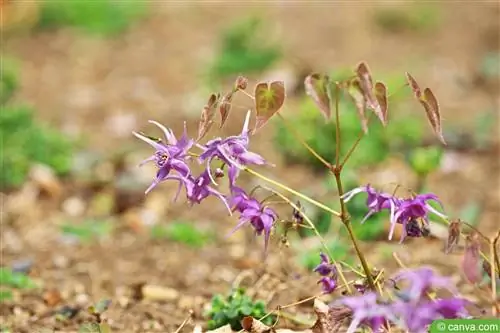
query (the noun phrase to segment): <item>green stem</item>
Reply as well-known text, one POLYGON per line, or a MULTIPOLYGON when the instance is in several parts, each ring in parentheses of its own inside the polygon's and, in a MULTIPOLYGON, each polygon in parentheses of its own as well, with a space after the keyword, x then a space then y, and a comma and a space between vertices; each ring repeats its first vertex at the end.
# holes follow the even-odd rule
POLYGON ((302 199, 309 202, 317 207, 322 209, 338 217, 342 216, 340 213, 317 201, 280 183, 261 174, 247 167, 244 167, 243 170, 267 182, 288 192, 293 194, 302 199))

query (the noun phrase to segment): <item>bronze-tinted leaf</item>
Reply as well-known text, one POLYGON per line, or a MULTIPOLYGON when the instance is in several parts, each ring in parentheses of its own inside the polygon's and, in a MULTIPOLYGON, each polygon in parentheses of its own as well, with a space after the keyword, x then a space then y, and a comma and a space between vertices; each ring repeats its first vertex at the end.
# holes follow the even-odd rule
POLYGON ((446 144, 442 133, 441 118, 439 109, 439 105, 437 99, 433 93, 430 88, 425 88, 423 94, 422 93, 421 89, 415 79, 408 73, 406 73, 407 81, 415 96, 424 108, 425 111, 430 124, 434 132, 440 141, 444 144, 446 144))
POLYGON ((458 245, 460 237, 461 227, 461 221, 459 220, 455 220, 457 221, 453 221, 449 224, 448 231, 448 236, 447 241, 445 247, 445 253, 448 254, 452 251, 454 247, 458 245))
POLYGON ((255 90, 255 107, 257 115, 255 127, 253 131, 255 133, 258 129, 262 128, 273 115, 281 108, 284 103, 285 99, 285 91, 284 82, 280 81, 274 81, 270 83, 260 83, 256 85, 255 90))
POLYGON ((465 252, 462 261, 462 269, 467 279, 470 283, 477 283, 481 281, 482 277, 481 271, 482 271, 479 252, 480 248, 479 235, 475 233, 466 237, 466 241, 465 252))
POLYGON ((347 91, 349 95, 352 99, 355 105, 359 115, 361 122, 361 126, 364 132, 368 134, 368 121, 365 114, 366 106, 366 100, 361 90, 357 79, 351 81, 348 87, 347 91))
POLYGON ((231 104, 233 96, 233 91, 229 93, 225 94, 220 101, 219 106, 219 112, 221 116, 221 122, 220 127, 221 129, 224 125, 229 115, 229 113, 231 109, 231 104))
POLYGON ((198 129, 198 136, 197 141, 203 138, 208 132, 213 124, 214 116, 215 118, 217 102, 219 98, 219 94, 211 94, 207 103, 204 107, 202 111, 198 129))
POLYGON ((442 132, 441 119, 438 101, 433 93, 429 88, 424 88, 424 99, 428 106, 429 107, 424 109, 426 109, 428 119, 435 133, 443 144, 446 144, 442 132))
POLYGON ((415 79, 407 72, 406 71, 406 76, 408 83, 414 94, 416 98, 420 100, 421 96, 421 91, 419 86, 415 79))
POLYGON ((377 115, 385 127, 386 124, 387 126, 388 116, 388 102, 387 89, 385 85, 381 82, 376 82, 375 87, 375 96, 377 100, 379 106, 380 114, 377 114, 377 115))
POLYGON ((357 67, 356 71, 359 81, 359 85, 363 93, 369 108, 376 109, 378 104, 376 99, 373 93, 373 89, 374 89, 372 77, 368 66, 365 62, 361 62, 357 67))
POLYGON ((331 118, 331 113, 330 100, 328 91, 329 87, 329 77, 326 75, 317 73, 313 73, 305 78, 304 82, 306 94, 310 96, 316 104, 320 110, 327 120, 331 118))
POLYGON ((246 77, 242 76, 238 76, 236 80, 235 81, 234 86, 234 90, 244 90, 247 88, 248 84, 248 80, 246 77))

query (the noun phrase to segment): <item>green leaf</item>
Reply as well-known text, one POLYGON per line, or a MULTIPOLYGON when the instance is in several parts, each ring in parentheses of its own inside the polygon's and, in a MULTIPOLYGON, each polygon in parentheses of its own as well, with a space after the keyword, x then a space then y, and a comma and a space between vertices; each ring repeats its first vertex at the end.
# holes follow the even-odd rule
POLYGON ((269 84, 264 82, 258 83, 255 88, 255 106, 257 117, 255 127, 253 131, 254 133, 265 125, 270 118, 283 106, 285 99, 285 89, 284 82, 280 81, 274 81, 269 84))

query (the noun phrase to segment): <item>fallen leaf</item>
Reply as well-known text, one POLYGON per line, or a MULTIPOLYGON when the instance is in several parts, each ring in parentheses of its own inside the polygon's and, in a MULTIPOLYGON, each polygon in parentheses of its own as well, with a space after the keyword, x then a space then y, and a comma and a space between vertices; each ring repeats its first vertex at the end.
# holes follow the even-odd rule
POLYGON ((54 289, 46 291, 43 295, 43 300, 46 305, 50 307, 52 307, 61 303, 63 299, 62 298, 61 294, 58 290, 54 289))
POLYGON ((329 77, 326 75, 317 73, 313 73, 305 78, 304 83, 306 94, 310 96, 318 107, 326 119, 329 120, 331 117, 331 112, 329 92, 328 92, 330 81, 329 77))
POLYGON ((255 107, 257 115, 256 123, 253 132, 254 133, 265 125, 270 118, 283 106, 285 99, 285 91, 284 82, 280 81, 274 81, 269 84, 264 82, 257 84, 255 88, 255 107))
POLYGON ((352 312, 349 308, 345 307, 330 307, 321 301, 317 299, 314 302, 314 311, 317 316, 317 320, 311 329, 313 333, 334 333, 339 332, 343 325, 347 323, 352 317, 352 312))
POLYGON ((201 115, 198 130, 198 136, 197 141, 201 140, 208 132, 213 124, 213 122, 216 112, 217 103, 220 97, 220 94, 211 94, 207 103, 203 108, 201 115))

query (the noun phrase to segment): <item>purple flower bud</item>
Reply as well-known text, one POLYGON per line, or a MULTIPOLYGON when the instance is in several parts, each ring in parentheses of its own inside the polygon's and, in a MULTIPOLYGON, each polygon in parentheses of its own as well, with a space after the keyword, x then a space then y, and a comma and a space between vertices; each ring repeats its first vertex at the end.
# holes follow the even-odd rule
POLYGON ((337 282, 334 278, 330 277, 323 277, 317 282, 322 284, 322 289, 325 294, 329 294, 334 292, 336 290, 337 286, 337 282))
POLYGON ((320 253, 321 260, 320 264, 312 271, 319 273, 322 276, 327 276, 333 273, 335 276, 336 274, 336 267, 331 263, 329 259, 324 253, 320 253))

